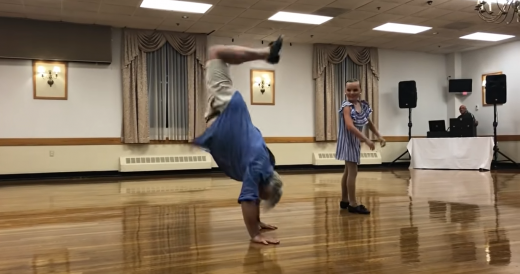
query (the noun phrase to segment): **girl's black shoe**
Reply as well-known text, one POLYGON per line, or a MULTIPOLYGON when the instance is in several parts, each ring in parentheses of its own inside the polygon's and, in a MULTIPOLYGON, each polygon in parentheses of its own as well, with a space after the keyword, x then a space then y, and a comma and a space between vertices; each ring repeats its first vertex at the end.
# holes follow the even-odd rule
POLYGON ((349 205, 348 207, 348 211, 351 213, 362 214, 370 214, 370 211, 363 205, 359 205, 355 207, 349 205))
POLYGON ((340 201, 340 208, 343 209, 347 209, 349 205, 349 202, 340 201))

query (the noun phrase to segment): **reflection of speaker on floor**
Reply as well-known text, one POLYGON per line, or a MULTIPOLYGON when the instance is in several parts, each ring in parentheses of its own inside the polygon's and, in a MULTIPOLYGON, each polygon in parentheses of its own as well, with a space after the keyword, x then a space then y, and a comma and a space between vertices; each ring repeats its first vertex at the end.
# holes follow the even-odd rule
POLYGON ((480 209, 478 205, 465 204, 459 203, 450 203, 450 221, 453 223, 458 223, 463 224, 474 223, 480 216, 480 209))
POLYGON ((510 242, 504 230, 502 228, 497 230, 493 230, 487 231, 487 243, 488 247, 487 247, 486 251, 489 261, 488 261, 490 265, 508 265, 511 261, 511 251, 510 242))
POLYGON ((401 81, 398 85, 398 86, 399 108, 403 109, 410 108, 416 108, 417 104, 417 93, 416 82, 414 81, 401 81))
POLYGON ((437 219, 446 222, 446 219, 447 205, 445 202, 433 201, 428 201, 429 207, 429 215, 430 219, 437 219))
POLYGON ((419 235, 417 227, 405 227, 400 229, 400 249, 401 259, 403 264, 420 262, 419 257, 419 235))
POLYGON ((472 241, 468 241, 466 235, 462 234, 450 234, 449 239, 451 243, 452 257, 452 261, 457 263, 466 262, 472 262, 477 260, 477 250, 476 243, 472 241))

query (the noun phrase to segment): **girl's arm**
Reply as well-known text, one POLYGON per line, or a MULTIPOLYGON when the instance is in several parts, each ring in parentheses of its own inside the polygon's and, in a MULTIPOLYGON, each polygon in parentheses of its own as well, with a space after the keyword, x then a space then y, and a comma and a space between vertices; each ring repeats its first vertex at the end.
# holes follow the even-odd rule
POLYGON ((350 106, 346 106, 343 110, 343 115, 345 123, 346 128, 354 134, 362 142, 366 142, 370 141, 363 133, 354 126, 350 113, 351 107, 350 106))
POLYGON ((375 126, 369 118, 368 121, 368 125, 370 130, 376 135, 378 139, 382 139, 380 133, 379 133, 377 128, 375 126))
POLYGON ((370 119, 368 119, 368 125, 370 130, 376 135, 378 139, 381 143, 381 147, 384 147, 386 145, 386 141, 382 137, 377 129, 370 119))

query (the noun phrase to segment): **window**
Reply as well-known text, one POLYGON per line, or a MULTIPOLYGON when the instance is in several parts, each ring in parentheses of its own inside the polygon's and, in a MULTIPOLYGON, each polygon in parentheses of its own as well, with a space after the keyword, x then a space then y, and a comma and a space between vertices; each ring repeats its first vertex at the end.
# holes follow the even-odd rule
POLYGON ((188 56, 180 55, 168 42, 163 47, 156 51, 147 54, 147 74, 149 102, 150 136, 150 140, 188 140, 188 56))

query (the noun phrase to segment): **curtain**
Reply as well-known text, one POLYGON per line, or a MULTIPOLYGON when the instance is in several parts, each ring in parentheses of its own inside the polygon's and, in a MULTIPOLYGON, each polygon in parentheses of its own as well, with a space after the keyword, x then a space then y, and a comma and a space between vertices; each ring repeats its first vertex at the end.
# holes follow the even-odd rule
POLYGON ((162 48, 147 55, 147 73, 148 85, 150 136, 151 140, 188 140, 189 122, 188 113, 188 71, 187 69, 188 57, 180 54, 170 44, 165 44, 162 48))
POLYGON ((206 59, 206 48, 207 38, 205 34, 189 34, 161 31, 149 31, 125 29, 123 35, 122 65, 123 85, 123 131, 122 142, 127 143, 150 143, 150 106, 148 90, 147 55, 160 49, 167 43, 180 54, 187 57, 187 94, 188 140, 191 141, 205 130, 204 114, 207 98, 204 80, 204 70, 206 59))
MULTIPOLYGON (((315 110, 315 133, 316 141, 336 141, 337 139, 338 100, 335 91, 335 82, 337 82, 335 71, 335 65, 342 63, 348 56, 356 64, 361 67, 359 77, 362 90, 362 99, 367 101, 371 106, 373 110, 371 120, 377 128, 379 119, 378 114, 378 84, 379 78, 378 53, 376 48, 366 48, 347 46, 340 46, 319 44, 315 44, 313 54, 313 78, 315 81, 315 110)), ((374 138, 373 134, 369 133, 369 138, 374 138)))
MULTIPOLYGON (((333 75, 334 83, 333 98, 334 102, 333 103, 336 108, 336 114, 333 118, 333 124, 337 131, 339 127, 338 122, 339 122, 338 111, 341 104, 346 98, 344 93, 345 89, 346 81, 352 79, 357 79, 361 81, 360 77, 361 77, 362 66, 356 64, 348 56, 341 62, 333 65, 333 75)), ((364 90, 362 94, 363 96, 364 90)))

